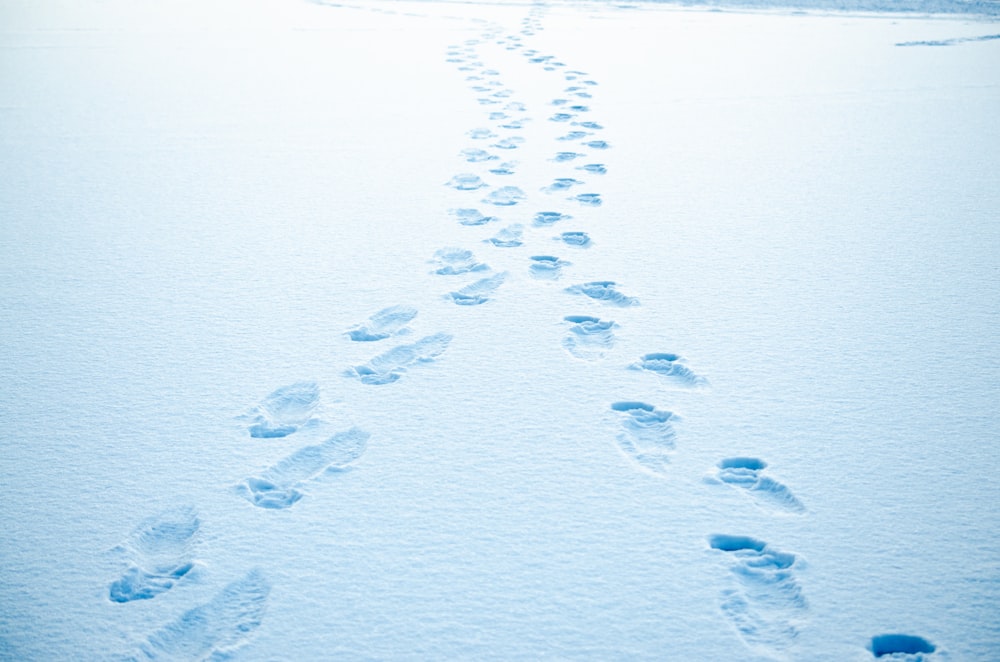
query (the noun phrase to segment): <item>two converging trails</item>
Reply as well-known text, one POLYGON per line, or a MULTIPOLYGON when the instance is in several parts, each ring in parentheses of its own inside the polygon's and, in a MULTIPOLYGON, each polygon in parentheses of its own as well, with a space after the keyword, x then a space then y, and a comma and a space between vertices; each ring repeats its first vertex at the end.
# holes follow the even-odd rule
POLYGON ((995 318, 999 144, 993 108, 1000 107, 996 30, 980 19, 676 8, 664 3, 283 2, 278 0, 144 7, 114 0, 53 13, 25 4, 0 30, 8 81, 0 91, 0 269, 0 323, 7 387, 1 391, 6 508, 0 646, 1 659, 377 659, 990 660, 995 647, 991 607, 1000 597, 987 569, 1000 550, 982 531, 994 526, 998 361, 995 318))

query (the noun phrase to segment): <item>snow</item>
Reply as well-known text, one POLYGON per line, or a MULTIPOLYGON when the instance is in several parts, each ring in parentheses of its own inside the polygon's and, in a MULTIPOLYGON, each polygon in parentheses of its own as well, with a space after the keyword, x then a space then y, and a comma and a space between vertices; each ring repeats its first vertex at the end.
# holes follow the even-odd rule
POLYGON ((0 420, 3 424, 0 659, 367 659, 988 660, 996 658, 998 575, 998 318, 1000 45, 996 2, 816 3, 728 3, 723 11, 670 3, 303 2, 298 0, 11 2, 0 24, 0 420))

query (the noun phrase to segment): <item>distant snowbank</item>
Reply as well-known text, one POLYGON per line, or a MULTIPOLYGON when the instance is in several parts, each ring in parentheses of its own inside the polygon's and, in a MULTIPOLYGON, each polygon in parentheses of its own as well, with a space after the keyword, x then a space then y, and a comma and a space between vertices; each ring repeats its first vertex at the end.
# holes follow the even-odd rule
POLYGON ((968 15, 1000 16, 1000 3, 996 0, 627 0, 631 2, 651 2, 696 7, 756 9, 793 9, 800 10, 887 13, 950 14, 968 15))

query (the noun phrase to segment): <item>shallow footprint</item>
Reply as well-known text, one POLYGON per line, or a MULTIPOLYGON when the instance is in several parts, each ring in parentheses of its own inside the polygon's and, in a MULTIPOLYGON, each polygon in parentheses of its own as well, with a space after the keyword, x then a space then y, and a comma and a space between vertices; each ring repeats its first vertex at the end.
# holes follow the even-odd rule
POLYGON ((303 447, 267 469, 259 476, 251 476, 235 487, 235 492, 256 506, 267 509, 286 509, 298 502, 303 496, 301 489, 305 483, 326 471, 340 471, 359 458, 365 450, 369 434, 357 428, 336 434, 320 444, 303 447))
POLYGON ((604 164, 594 163, 596 164, 587 164, 576 168, 590 173, 597 174, 606 174, 607 170, 604 164))
POLYGON ((462 150, 460 153, 465 161, 475 163, 500 159, 499 157, 481 149, 468 148, 462 150))
POLYGON ((523 245, 522 237, 523 233, 523 226, 516 224, 500 230, 495 236, 483 241, 497 247, 506 248, 518 247, 523 245))
POLYGON ((765 508, 800 514, 806 510, 801 501, 783 484, 767 476, 761 474, 767 466, 765 461, 752 457, 730 457, 719 461, 715 475, 706 477, 705 481, 711 484, 726 484, 742 490, 760 506, 765 508))
POLYGON ((529 267, 530 275, 537 279, 552 280, 556 280, 560 277, 562 267, 571 266, 571 263, 554 256, 542 255, 537 255, 530 258, 532 262, 529 267))
POLYGON ((713 535, 709 537, 710 547, 726 554, 733 563, 730 568, 737 586, 722 592, 721 610, 749 648, 766 655, 774 655, 792 646, 796 640, 808 606, 792 571, 798 559, 794 554, 778 552, 762 541, 747 536, 713 535))
POLYGON ((490 170, 491 173, 499 175, 513 175, 515 171, 513 169, 517 166, 517 162, 503 162, 496 168, 490 170))
POLYGON ((652 353, 642 356, 640 360, 630 365, 629 369, 646 371, 654 373, 673 385, 686 388, 694 388, 707 385, 707 380, 699 376, 686 366, 683 358, 678 355, 670 353, 652 353))
POLYGON ((566 151, 568 152, 559 152, 553 157, 552 161, 557 162, 566 162, 571 161, 577 158, 585 156, 585 154, 566 151))
POLYGON ((468 173, 461 173, 453 177, 447 184, 449 186, 458 190, 474 190, 488 186, 481 178, 474 174, 468 173))
POLYGON ((130 564, 121 577, 109 586, 109 599, 114 602, 123 603, 138 600, 151 599, 169 590, 194 568, 191 550, 193 539, 200 525, 195 509, 189 506, 168 509, 145 520, 136 527, 127 540, 113 550, 126 556, 130 564))
POLYGON ((446 296, 456 304, 465 306, 480 305, 490 300, 490 297, 497 288, 506 280, 507 275, 505 271, 479 280, 456 291, 450 293, 446 296))
POLYGON ((276 389, 240 419, 250 421, 248 432, 252 438, 278 438, 287 436, 297 431, 312 420, 312 415, 319 402, 319 387, 314 381, 303 381, 276 389))
POLYGON ((592 241, 589 236, 588 233, 580 231, 570 231, 568 232, 563 232, 557 239, 570 246, 581 248, 587 248, 592 245, 592 241))
POLYGON ((254 570, 241 579, 229 584, 209 602, 186 612, 173 622, 148 637, 147 641, 140 645, 139 659, 154 660, 218 660, 229 659, 238 648, 245 644, 250 634, 260 626, 264 614, 270 587, 260 572, 254 570))
POLYGON ((475 226, 482 225, 499 220, 499 218, 492 216, 487 216, 481 213, 478 209, 472 208, 459 208, 450 210, 450 213, 458 220, 459 224, 467 226, 475 226))
POLYGON ((353 341, 366 342, 383 340, 392 336, 409 333, 405 326, 417 316, 417 310, 413 307, 402 305, 398 305, 385 308, 372 315, 366 323, 346 332, 347 336, 353 341))
POLYGON ((564 348, 573 356, 585 360, 594 360, 602 358, 612 349, 615 343, 615 337, 613 329, 619 326, 613 321, 590 316, 565 316, 564 321, 571 324, 567 334, 562 343, 564 348))
POLYGON ((472 272, 484 271, 489 270, 488 265, 477 261, 471 250, 450 247, 440 249, 435 252, 433 262, 439 266, 432 273, 439 275, 457 275, 472 272))
POLYGON ((602 200, 600 194, 592 193, 582 193, 570 198, 585 206, 589 206, 594 207, 602 205, 602 200))
POLYGON ((512 206, 517 204, 526 198, 524 193, 520 188, 512 186, 505 186, 493 190, 483 201, 483 202, 499 206, 512 206))
POLYGON ((573 187, 573 186, 582 184, 585 182, 572 178, 556 178, 551 184, 541 189, 543 192, 550 193, 565 191, 573 187))
POLYGON ((352 367, 345 371, 345 376, 359 379, 363 383, 371 385, 382 385, 397 381, 408 368, 415 364, 429 362, 445 351, 452 338, 449 334, 439 333, 421 339, 414 343, 398 346, 369 360, 366 364, 352 367))
POLYGON ((671 412, 657 409, 653 406, 639 401, 624 401, 611 404, 611 409, 621 415, 621 431, 617 436, 617 443, 622 452, 642 470, 657 476, 665 476, 669 463, 669 457, 675 447, 676 435, 671 422, 680 418, 671 412))
POLYGON ((616 289, 616 283, 612 281, 595 281, 567 287, 565 291, 572 294, 580 294, 599 301, 604 301, 622 307, 635 306, 639 305, 639 300, 634 297, 627 296, 616 289))
POLYGON ((564 213, 552 211, 543 211, 535 214, 533 220, 533 224, 538 227, 547 227, 557 222, 571 219, 573 216, 564 213))

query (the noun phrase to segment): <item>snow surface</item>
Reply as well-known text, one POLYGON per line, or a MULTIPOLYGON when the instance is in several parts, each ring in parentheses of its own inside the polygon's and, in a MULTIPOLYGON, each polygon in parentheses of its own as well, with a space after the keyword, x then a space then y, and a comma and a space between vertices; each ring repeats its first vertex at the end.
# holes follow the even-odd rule
POLYGON ((965 10, 996 14, 996 3, 911 2, 951 16, 867 15, 881 3, 814 3, 822 12, 705 11, 659 3, 543 3, 9 0, 0 9, 0 413, 1 428, 0 658, 14 660, 127 659, 348 659, 995 660, 1000 642, 998 509, 1000 169, 1000 27, 965 10))

